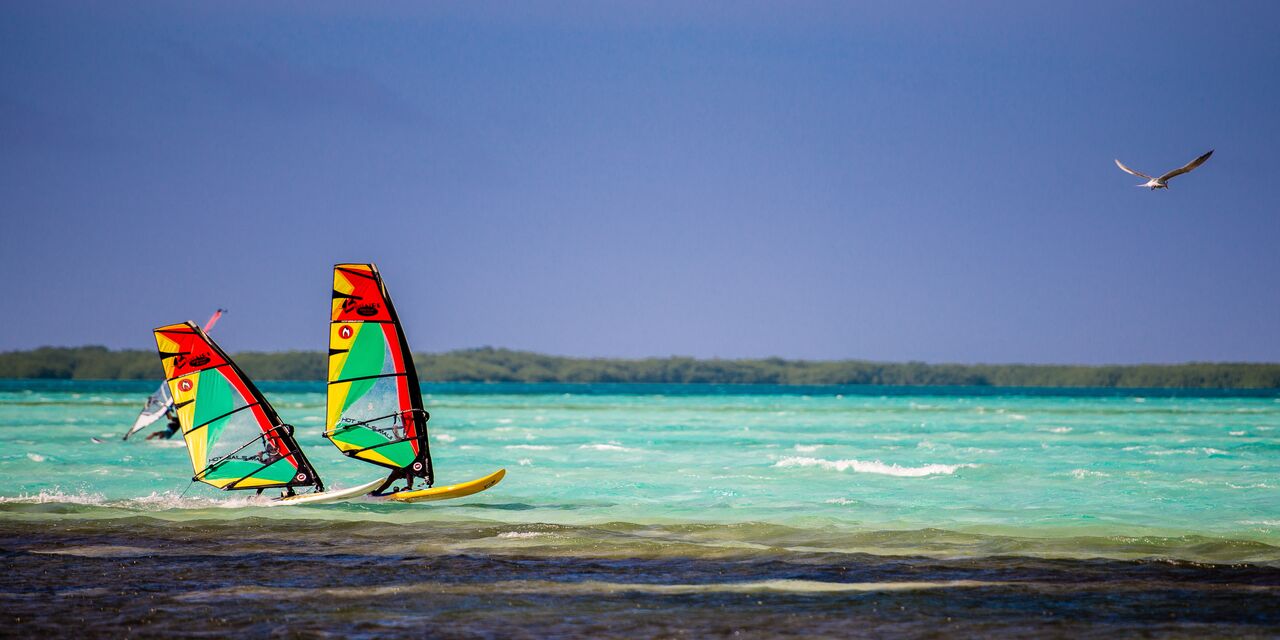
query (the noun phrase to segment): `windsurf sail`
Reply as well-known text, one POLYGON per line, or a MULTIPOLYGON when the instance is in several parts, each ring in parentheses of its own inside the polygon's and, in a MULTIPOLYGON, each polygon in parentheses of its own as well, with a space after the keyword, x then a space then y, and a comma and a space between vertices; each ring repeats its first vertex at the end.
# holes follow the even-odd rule
MULTIPOLYGON (((166 414, 173 404, 172 398, 169 393, 167 383, 162 382, 154 393, 148 397, 143 408, 132 427, 125 433, 122 439, 127 440, 130 436, 152 424, 166 414)), ((219 308, 213 313, 203 327, 206 332, 211 330, 226 310, 219 308)))
POLYGON ((420 386, 406 339, 387 290, 375 264, 339 264, 334 266, 329 349, 327 404, 325 436, 345 455, 392 469, 380 492, 397 479, 404 479, 410 488, 415 478, 422 478, 429 487, 435 482, 425 426, 430 417, 423 407, 420 386))
POLYGON ((127 440, 130 436, 152 424, 164 415, 172 405, 172 399, 169 392, 167 383, 161 383, 160 387, 147 398, 143 408, 132 427, 124 434, 123 439, 127 440))
POLYGON ((321 480, 294 439, 292 426, 283 423, 266 399, 234 362, 193 322, 158 327, 154 332, 168 387, 174 403, 195 474, 193 479, 226 490, 313 486, 323 492, 321 480))

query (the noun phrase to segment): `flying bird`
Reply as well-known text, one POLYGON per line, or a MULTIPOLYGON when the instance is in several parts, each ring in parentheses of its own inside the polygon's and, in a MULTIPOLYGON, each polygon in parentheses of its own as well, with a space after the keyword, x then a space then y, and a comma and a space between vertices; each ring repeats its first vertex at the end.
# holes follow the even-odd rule
POLYGON ((1147 187, 1153 190, 1158 189, 1168 189, 1167 181, 1176 176, 1189 172, 1203 164, 1213 153, 1213 149, 1206 153, 1189 163, 1177 169, 1168 172, 1157 178, 1148 175, 1134 170, 1126 166, 1117 159, 1115 161, 1116 165, 1124 171, 1135 176, 1148 179, 1148 182, 1136 186, 1143 187, 1147 187))

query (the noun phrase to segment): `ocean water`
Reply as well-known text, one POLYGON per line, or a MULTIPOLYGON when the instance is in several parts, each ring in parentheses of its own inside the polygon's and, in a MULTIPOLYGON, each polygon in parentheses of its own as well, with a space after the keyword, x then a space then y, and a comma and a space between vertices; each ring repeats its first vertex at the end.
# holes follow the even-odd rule
MULTIPOLYGON (((699 385, 427 385, 432 450, 439 484, 463 481, 506 467, 506 480, 483 494, 445 503, 392 505, 361 499, 344 504, 269 508, 245 492, 224 492, 190 482, 191 468, 181 441, 119 440, 154 383, 0 381, 0 553, 9 569, 0 578, 0 599, 12 626, 63 635, 87 623, 103 634, 222 635, 229 633, 378 636, 428 632, 440 637, 720 635, 925 635, 941 633, 1113 637, 1118 634, 1264 636, 1280 633, 1280 394, 843 387, 746 387, 699 385)), ((322 438, 323 384, 265 382, 262 387, 330 487, 352 486, 380 476, 378 468, 344 458, 322 438)))

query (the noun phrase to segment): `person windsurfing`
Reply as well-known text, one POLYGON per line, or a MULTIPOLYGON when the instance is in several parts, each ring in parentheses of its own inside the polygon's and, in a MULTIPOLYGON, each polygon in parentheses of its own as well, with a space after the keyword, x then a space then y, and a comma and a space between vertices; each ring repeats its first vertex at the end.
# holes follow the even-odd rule
MULTIPOLYGON (((174 405, 167 384, 161 383, 160 387, 147 399, 142 410, 136 419, 134 424, 123 436, 122 440, 128 440, 130 436, 149 426, 164 416, 169 416, 167 431, 158 431, 147 436, 147 441, 155 438, 170 439, 180 428, 174 405)), ((226 310, 220 308, 214 312, 204 326, 205 331, 210 331, 226 310)))
POLYGON ((171 403, 165 413, 168 419, 168 423, 166 429, 151 433, 146 436, 146 440, 159 439, 168 439, 172 438, 174 434, 179 432, 181 428, 180 422, 176 411, 174 407, 171 403))

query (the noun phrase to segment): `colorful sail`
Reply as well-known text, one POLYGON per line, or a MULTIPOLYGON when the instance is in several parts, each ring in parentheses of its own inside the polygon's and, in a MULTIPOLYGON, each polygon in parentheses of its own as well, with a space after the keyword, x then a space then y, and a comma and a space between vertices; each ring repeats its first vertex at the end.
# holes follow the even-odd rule
POLYGON ((187 322, 155 329, 155 335, 166 378, 195 472, 194 479, 222 489, 262 489, 280 487, 316 486, 318 491, 324 490, 320 480, 294 439, 291 426, 284 424, 271 406, 248 378, 216 344, 195 323, 187 322))
MULTIPOLYGON (((144 407, 140 412, 133 425, 122 438, 126 441, 130 436, 152 424, 167 413, 172 406, 173 402, 169 392, 167 382, 162 382, 157 389, 144 403, 144 407)), ((213 313, 203 327, 206 332, 211 330, 226 310, 219 308, 213 313)))
POLYGON ((429 417, 423 407, 420 388, 408 346, 389 295, 376 267, 371 264, 339 264, 334 267, 329 352, 326 435, 345 455, 393 469, 388 481, 404 477, 411 485, 413 478, 423 478, 429 486, 434 482, 425 424, 429 417))

